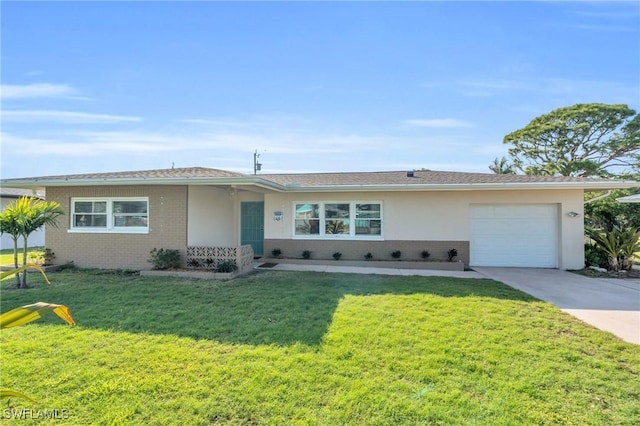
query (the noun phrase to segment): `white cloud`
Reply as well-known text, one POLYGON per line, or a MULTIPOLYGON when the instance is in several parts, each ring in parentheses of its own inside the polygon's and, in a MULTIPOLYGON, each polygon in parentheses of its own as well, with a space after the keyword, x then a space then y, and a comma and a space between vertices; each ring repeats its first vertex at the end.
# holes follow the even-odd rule
POLYGON ((463 80, 458 83, 461 87, 462 93, 467 96, 480 97, 488 97, 496 95, 525 89, 523 82, 505 79, 473 79, 469 80, 463 80))
POLYGON ((590 31, 602 31, 609 32, 607 31, 616 32, 638 32, 637 27, 616 25, 609 25, 587 24, 577 24, 572 26, 573 28, 590 31))
POLYGON ((450 118, 441 118, 439 119, 415 119, 405 120, 404 123, 410 125, 422 127, 439 128, 461 128, 470 127, 474 126, 471 123, 456 119, 450 118))
POLYGON ((538 100, 548 101, 553 98, 553 102, 559 105, 566 103, 567 105, 582 102, 592 102, 596 100, 602 102, 636 104, 637 98, 638 86, 623 81, 609 80, 593 80, 558 77, 541 78, 524 75, 518 79, 484 79, 462 80, 455 83, 462 95, 473 97, 488 97, 512 95, 516 95, 531 102, 538 100))
POLYGON ((73 95, 75 91, 72 87, 62 84, 38 83, 32 83, 34 84, 22 85, 0 85, 0 98, 7 99, 41 98, 62 97, 73 95))
POLYGON ((91 129, 80 130, 71 126, 66 130, 31 129, 26 133, 6 132, 3 136, 3 173, 10 176, 40 175, 169 167, 173 163, 178 167, 195 166, 214 167, 250 173, 255 149, 260 153, 264 173, 306 171, 340 171, 406 169, 432 167, 425 162, 447 161, 455 152, 455 160, 464 162, 464 153, 472 152, 476 139, 441 137, 378 135, 366 135, 354 133, 327 133, 304 131, 263 132, 259 129, 225 129, 217 131, 209 128, 186 129, 182 126, 169 130, 158 131, 145 129, 104 131, 91 129), (29 172, 28 167, 17 168, 27 156, 34 170, 29 172))
POLYGON ((227 133, 221 134, 159 134, 141 131, 124 132, 95 131, 88 132, 56 133, 56 137, 15 136, 8 133, 1 134, 5 151, 28 152, 32 155, 88 156, 93 157, 111 155, 141 154, 157 152, 179 152, 206 156, 218 152, 231 153, 260 151, 281 155, 310 155, 337 154, 377 148, 389 142, 358 136, 326 136, 304 137, 289 135, 270 137, 260 135, 227 133))
POLYGON ((25 122, 45 121, 63 123, 81 124, 86 123, 107 123, 130 122, 139 122, 143 119, 138 117, 101 114, 95 114, 82 112, 68 111, 42 110, 6 110, 1 112, 3 121, 25 122))
POLYGON ((138 141, 129 142, 118 140, 97 140, 82 137, 63 135, 62 139, 48 138, 37 138, 14 136, 4 132, 1 136, 4 143, 5 154, 11 154, 11 151, 15 151, 15 155, 26 153, 30 156, 42 155, 46 156, 77 157, 101 157, 115 154, 119 156, 134 154, 146 154, 156 152, 163 152, 179 150, 179 147, 173 147, 169 145, 159 145, 151 141, 138 141))
POLYGON ((241 122, 232 120, 216 119, 188 118, 190 119, 181 119, 177 121, 179 122, 189 124, 203 125, 215 127, 246 127, 246 123, 241 122))

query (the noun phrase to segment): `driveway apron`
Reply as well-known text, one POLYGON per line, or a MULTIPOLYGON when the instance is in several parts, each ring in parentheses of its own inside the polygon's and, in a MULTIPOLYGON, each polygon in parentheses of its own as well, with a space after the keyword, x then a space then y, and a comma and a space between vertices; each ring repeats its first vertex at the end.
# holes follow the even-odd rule
POLYGON ((517 268, 473 267, 475 271, 489 278, 499 281, 544 301, 554 304, 562 310, 595 327, 609 332, 630 343, 640 344, 640 279, 612 279, 592 278, 565 271, 551 269, 517 268))

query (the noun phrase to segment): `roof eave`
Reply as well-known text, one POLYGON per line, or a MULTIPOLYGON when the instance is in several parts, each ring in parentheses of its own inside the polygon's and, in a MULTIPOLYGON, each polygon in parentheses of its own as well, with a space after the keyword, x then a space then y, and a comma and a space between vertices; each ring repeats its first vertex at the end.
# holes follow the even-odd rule
POLYGON ((184 177, 162 178, 132 178, 112 179, 108 178, 70 179, 9 179, 0 181, 3 186, 16 188, 43 189, 47 187, 96 186, 155 185, 209 185, 232 186, 253 186, 268 190, 280 192, 335 192, 412 191, 452 191, 485 190, 505 190, 566 189, 581 189, 587 191, 595 191, 613 189, 624 189, 640 187, 640 182, 630 181, 601 181, 579 182, 524 182, 488 183, 432 184, 423 184, 325 185, 310 186, 300 185, 283 185, 270 180, 259 177, 249 176, 245 177, 184 177))
POLYGON ((285 187, 277 183, 257 177, 177 177, 172 178, 122 178, 112 179, 108 178, 88 179, 19 179, 1 180, 2 186, 9 186, 17 188, 42 189, 50 187, 93 186, 119 186, 142 185, 208 185, 231 186, 256 186, 265 189, 277 191, 284 191, 285 187))
POLYGON ((545 189, 579 189, 587 191, 597 191, 611 189, 622 189, 640 187, 640 182, 626 181, 607 181, 605 182, 543 182, 521 183, 478 183, 456 184, 398 184, 376 185, 340 185, 308 186, 286 185, 286 192, 351 192, 364 191, 368 192, 375 191, 457 191, 480 190, 515 190, 522 189, 526 190, 545 189))

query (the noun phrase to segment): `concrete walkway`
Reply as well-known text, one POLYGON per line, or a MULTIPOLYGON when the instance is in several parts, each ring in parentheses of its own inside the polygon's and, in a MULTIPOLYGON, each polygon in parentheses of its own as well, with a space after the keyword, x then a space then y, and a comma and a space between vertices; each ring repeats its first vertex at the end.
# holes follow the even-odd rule
POLYGON ((592 278, 565 271, 551 269, 475 267, 475 271, 487 277, 499 281, 542 300, 552 303, 564 311, 595 327, 609 332, 630 343, 640 344, 640 279, 612 279, 592 278))
POLYGON ((587 277, 565 271, 550 269, 520 268, 502 268, 474 267, 475 271, 452 271, 363 267, 331 265, 278 264, 268 268, 259 267, 265 262, 255 262, 254 268, 262 270, 306 271, 410 276, 441 276, 461 278, 487 278, 502 282, 510 286, 556 306, 581 320, 602 330, 610 332, 623 340, 631 343, 640 344, 640 279, 604 279, 587 277))
POLYGON ((374 274, 389 275, 412 276, 441 276, 461 278, 471 278, 484 279, 486 277, 476 272, 470 271, 456 271, 434 270, 391 268, 362 267, 354 266, 326 265, 314 265, 277 263, 275 266, 264 268, 259 267, 265 262, 259 262, 254 265, 255 269, 264 270, 304 271, 339 273, 374 274))

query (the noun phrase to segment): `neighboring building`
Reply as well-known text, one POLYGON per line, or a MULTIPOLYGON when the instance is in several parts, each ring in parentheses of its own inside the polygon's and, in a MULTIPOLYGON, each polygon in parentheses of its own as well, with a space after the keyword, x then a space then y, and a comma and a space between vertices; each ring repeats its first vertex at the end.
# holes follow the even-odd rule
POLYGON ((618 198, 616 200, 621 203, 640 203, 640 194, 637 194, 628 196, 624 197, 618 198))
POLYGON ((489 174, 427 171, 284 174, 248 175, 221 170, 195 167, 188 168, 59 176, 3 180, 2 184, 21 188, 46 189, 47 200, 59 202, 68 213, 66 223, 47 229, 47 246, 54 251, 58 262, 73 261, 76 265, 89 267, 147 269, 151 266, 147 261, 151 248, 178 248, 184 256, 188 247, 234 247, 250 244, 255 254, 268 256, 277 247, 284 256, 299 257, 304 250, 311 250, 314 259, 332 259, 333 252, 340 251, 343 259, 362 260, 369 251, 376 260, 391 259, 390 252, 400 250, 404 260, 419 259, 422 250, 428 250, 434 259, 445 259, 447 250, 456 248, 459 259, 471 266, 500 266, 581 269, 584 265, 583 192, 640 186, 640 182, 591 179, 587 178, 489 174))
MULTIPOLYGON (((4 185, 0 187, 0 207, 2 211, 11 203, 23 196, 34 196, 41 199, 44 199, 44 191, 37 191, 26 189, 4 187, 4 185)), ((40 247, 45 245, 45 230, 41 229, 31 234, 28 239, 28 247, 40 247)), ((3 233, 0 239, 0 249, 13 249, 13 241, 11 236, 3 233)), ((18 241, 19 248, 22 248, 23 242, 21 238, 18 241)))

